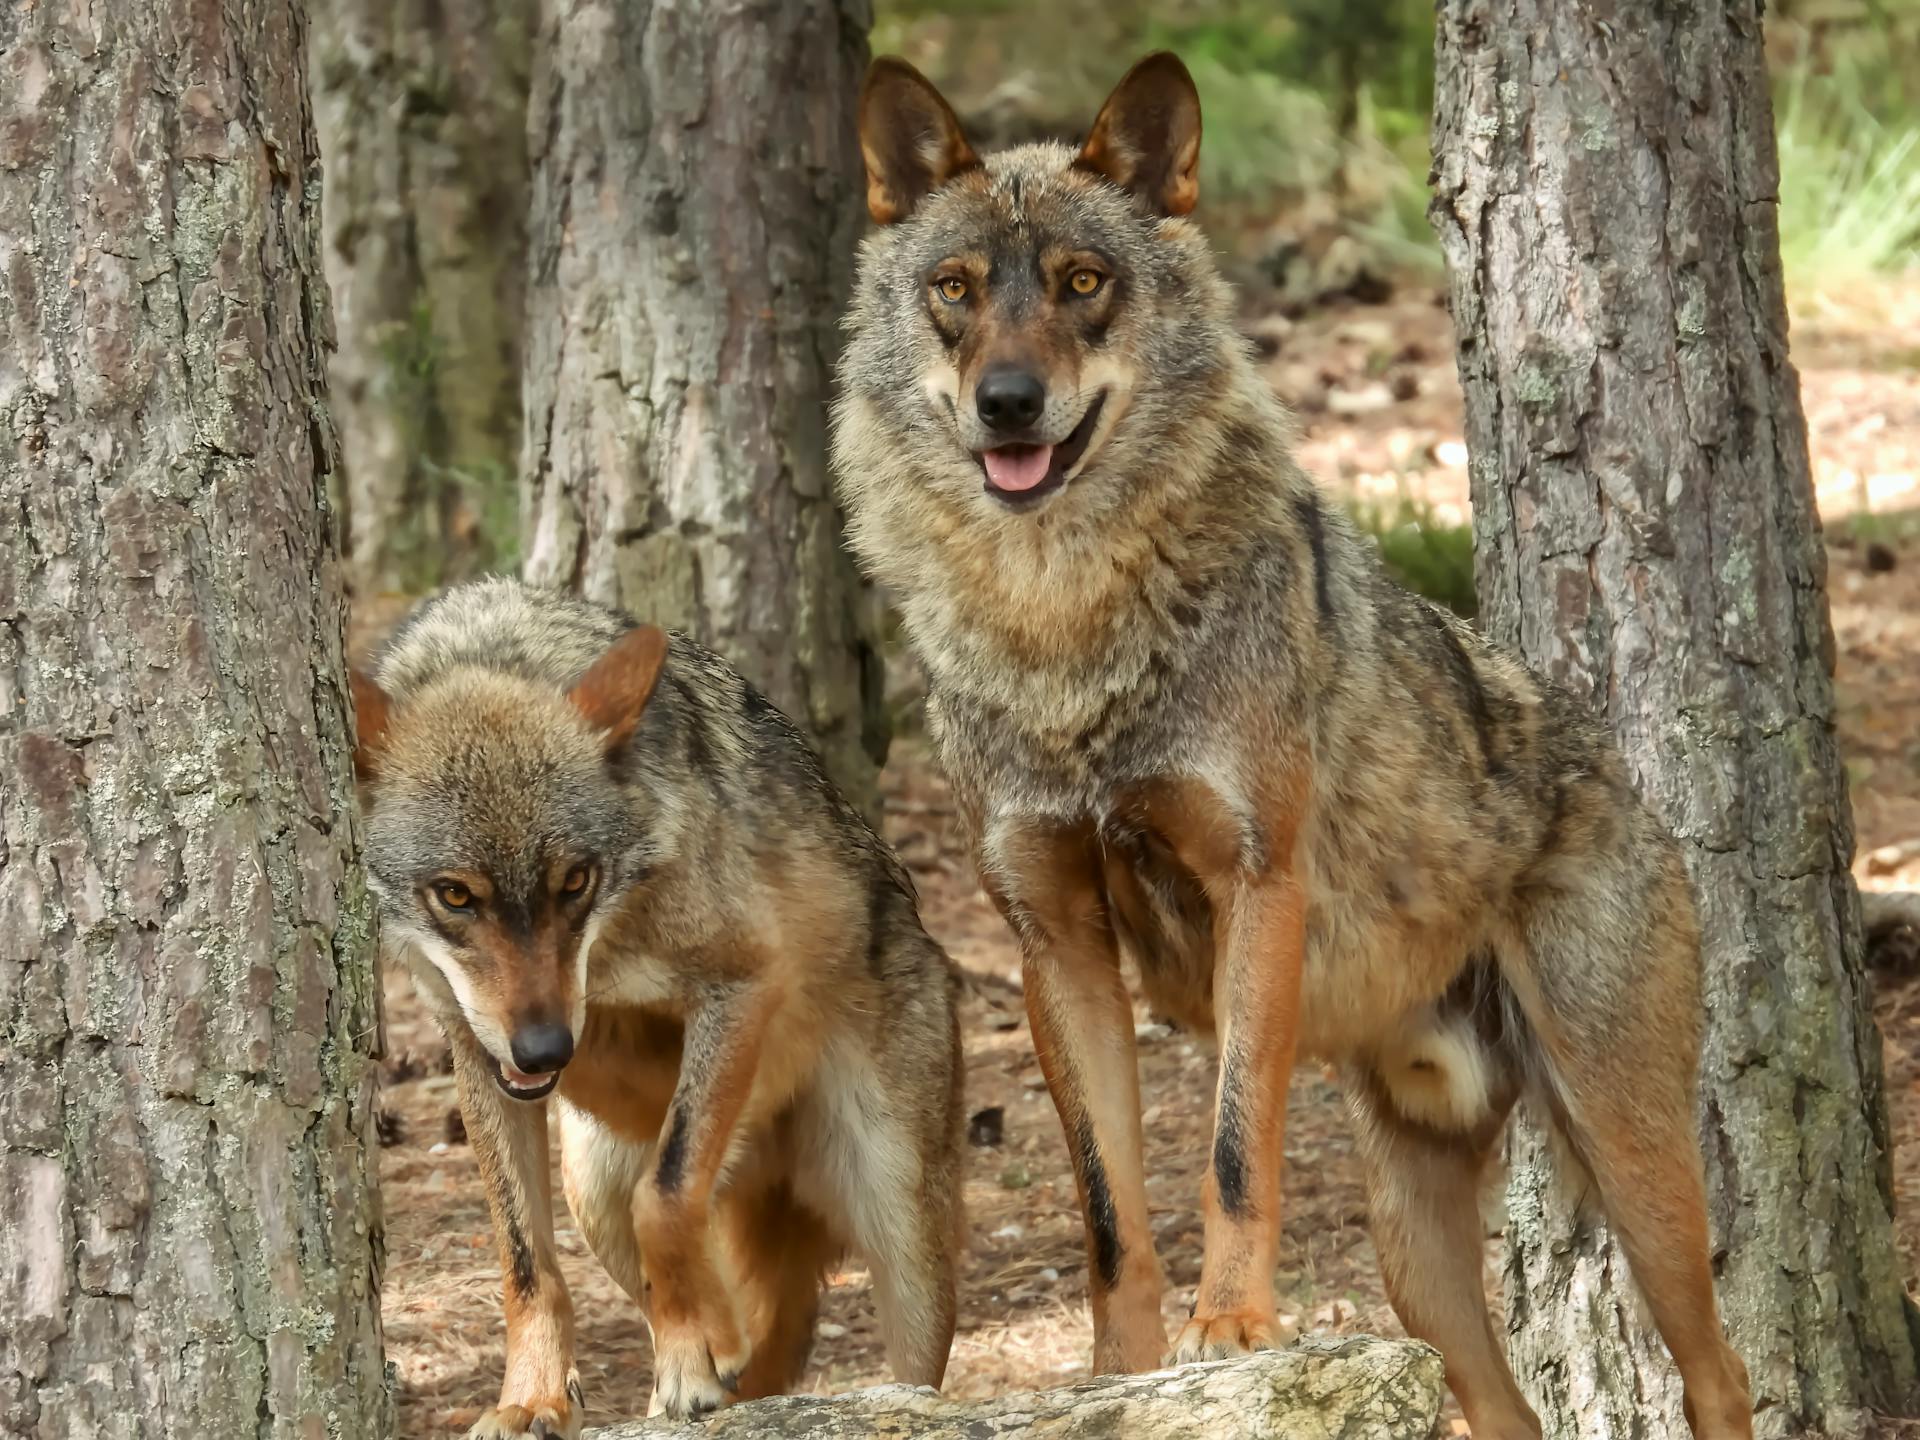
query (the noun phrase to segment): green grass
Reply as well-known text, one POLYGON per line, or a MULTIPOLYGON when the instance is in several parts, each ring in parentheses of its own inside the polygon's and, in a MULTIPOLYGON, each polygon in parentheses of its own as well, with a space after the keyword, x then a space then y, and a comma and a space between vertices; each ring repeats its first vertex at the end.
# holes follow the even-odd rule
POLYGON ((1478 613, 1474 577, 1474 539, 1471 525, 1448 525, 1437 520, 1428 504, 1403 498, 1391 505, 1355 503, 1350 510, 1357 525, 1377 542, 1383 562, 1395 581, 1471 620, 1478 613))
POLYGON ((1821 76, 1804 64, 1787 73, 1781 85, 1776 123, 1780 168, 1780 233, 1783 265, 1790 298, 1799 302, 1820 298, 1841 300, 1872 289, 1882 279, 1920 268, 1920 114, 1873 114, 1844 72, 1821 76))

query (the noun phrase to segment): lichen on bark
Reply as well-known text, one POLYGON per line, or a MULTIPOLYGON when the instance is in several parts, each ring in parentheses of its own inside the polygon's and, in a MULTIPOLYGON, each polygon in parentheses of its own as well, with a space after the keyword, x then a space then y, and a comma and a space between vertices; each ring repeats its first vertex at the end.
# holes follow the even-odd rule
POLYGON ((302 70, 304 16, 292 0, 180 1, 139 7, 25 7, 9 24, 10 115, 0 130, 0 210, 15 222, 0 250, 0 407, 9 439, 0 456, 0 1215, 0 1433, 44 1438, 184 1434, 266 1437, 385 1436, 392 1416, 380 1351, 372 1119, 377 1002, 367 898, 354 835, 339 583, 324 513, 326 297, 316 251, 317 170, 302 70))
MULTIPOLYGON (((1833 728, 1832 639, 1797 377, 1789 360, 1777 230, 1778 178, 1758 0, 1709 7, 1442 0, 1432 216, 1448 260, 1466 411, 1482 623, 1542 671, 1591 699, 1615 729, 1641 789, 1683 841, 1701 911, 1708 1020, 1700 1102, 1721 1301, 1732 1340, 1751 1370, 1759 1436, 1858 1435, 1871 1408, 1910 1414, 1920 1403, 1915 1328, 1893 1242, 1885 1101, 1850 863, 1853 825, 1833 728)), ((1618 1251, 1550 1186, 1538 1137, 1522 1131, 1509 1201, 1508 1321, 1517 1372, 1554 1436, 1662 1437, 1685 1432, 1672 1365, 1640 1316, 1618 1251)))

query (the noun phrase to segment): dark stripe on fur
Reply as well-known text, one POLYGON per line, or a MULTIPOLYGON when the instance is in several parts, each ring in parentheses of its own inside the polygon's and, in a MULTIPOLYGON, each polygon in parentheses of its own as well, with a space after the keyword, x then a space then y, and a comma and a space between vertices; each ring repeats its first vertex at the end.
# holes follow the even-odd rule
POLYGON ((1124 1248, 1119 1237, 1116 1211, 1089 1117, 1082 1115, 1071 1133, 1075 1156, 1083 1180, 1090 1231, 1094 1246, 1096 1271, 1103 1286, 1110 1290, 1117 1284, 1124 1248))
POLYGON ((887 908, 893 889, 890 876, 882 869, 869 876, 868 931, 866 955, 867 971, 876 979, 883 979, 886 962, 887 908))
POLYGON ((656 1175, 656 1183, 661 1194, 668 1195, 678 1189, 683 1177, 687 1139, 687 1124, 685 1110, 675 1106, 672 1113, 666 1137, 659 1153, 656 1175))
POLYGON ((516 1293, 524 1298, 534 1295, 537 1282, 535 1258, 529 1243, 510 1207, 504 1207, 506 1240, 510 1259, 510 1277, 516 1293))
POLYGON ((1247 1204, 1245 1144, 1244 1128, 1235 1088, 1234 1066, 1230 1060, 1219 1109, 1213 1155, 1213 1167, 1217 1196, 1223 1212, 1232 1219, 1244 1219, 1247 1204))
POLYGON ((1423 611, 1437 637, 1443 663, 1460 694, 1461 702, 1474 728, 1483 766, 1489 773, 1501 771, 1505 767, 1496 762, 1493 718, 1487 695, 1470 658, 1449 624, 1434 608, 1423 606, 1423 611))
POLYGON ((1331 623, 1335 615, 1328 570, 1324 523, 1317 494, 1309 494, 1297 498, 1294 503, 1296 513, 1306 533, 1313 565, 1315 594, 1319 614, 1323 623, 1331 623))

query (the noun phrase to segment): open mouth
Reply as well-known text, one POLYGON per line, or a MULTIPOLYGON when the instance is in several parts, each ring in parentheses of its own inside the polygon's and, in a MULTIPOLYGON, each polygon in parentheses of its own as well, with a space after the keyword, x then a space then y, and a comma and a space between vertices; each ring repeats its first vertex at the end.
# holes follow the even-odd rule
POLYGON ((560 1078, 560 1071, 538 1074, 528 1074, 495 1059, 494 1064, 494 1075, 497 1083, 506 1094, 517 1100, 534 1101, 545 1098, 557 1085, 560 1078))
POLYGON ((1012 444, 988 450, 978 456, 984 473, 986 490, 1004 504, 1016 510, 1028 508, 1063 485, 1070 471, 1081 460, 1096 428, 1106 398, 1103 390, 1088 408, 1082 419, 1065 439, 1054 445, 1012 444))

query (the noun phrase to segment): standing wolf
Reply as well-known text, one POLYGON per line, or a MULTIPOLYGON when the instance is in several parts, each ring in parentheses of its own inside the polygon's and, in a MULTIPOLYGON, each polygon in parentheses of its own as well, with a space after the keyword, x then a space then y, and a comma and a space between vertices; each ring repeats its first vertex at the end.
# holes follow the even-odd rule
POLYGON ((1214 1140, 1204 1192, 1205 1254, 1195 1308, 1171 1352, 1179 1362, 1272 1345, 1284 1102, 1297 1051, 1342 1063, 1368 1169, 1373 1227, 1390 1295, 1407 1329, 1439 1346, 1476 1440, 1537 1438, 1539 1424, 1508 1369, 1484 1303, 1477 1184, 1515 1098, 1536 1100, 1593 1180, 1683 1378, 1690 1426, 1701 1440, 1751 1436, 1746 1375, 1717 1322, 1693 1103, 1702 1007, 1695 915, 1679 850, 1634 794, 1620 756, 1580 706, 1439 609, 1403 592, 1295 465, 1288 417, 1248 360, 1206 240, 1185 217, 1197 201, 1199 103, 1184 65, 1164 53, 1144 60, 1118 85, 1079 150, 1040 144, 977 157, 942 97, 905 63, 878 61, 863 97, 860 130, 876 232, 861 254, 833 450, 856 553, 893 592, 931 680, 930 716, 987 889, 1020 940, 1031 1029, 1076 1168, 1088 1235, 1097 1369, 1143 1369, 1162 1359, 1161 1278, 1149 1226, 1130 1009, 1117 958, 1123 943, 1156 1007, 1221 1034, 1214 1140))
POLYGON ((795 728, 728 665, 695 642, 514 581, 461 586, 422 607, 389 642, 374 679, 355 676, 361 771, 367 785, 367 855, 389 942, 405 949, 451 1046, 463 1114, 488 1193, 504 1277, 508 1367, 499 1404, 472 1429, 475 1437, 578 1436, 582 1403, 572 1363, 572 1314, 553 1245, 545 1096, 558 1109, 564 1189, 579 1228, 608 1271, 638 1302, 650 1286, 657 1410, 680 1416, 791 1388, 807 1360, 822 1273, 849 1243, 868 1258, 889 1362, 901 1382, 939 1385, 953 1334, 959 1229, 960 1063, 956 972, 919 923, 911 882, 893 854, 834 790, 795 728))

